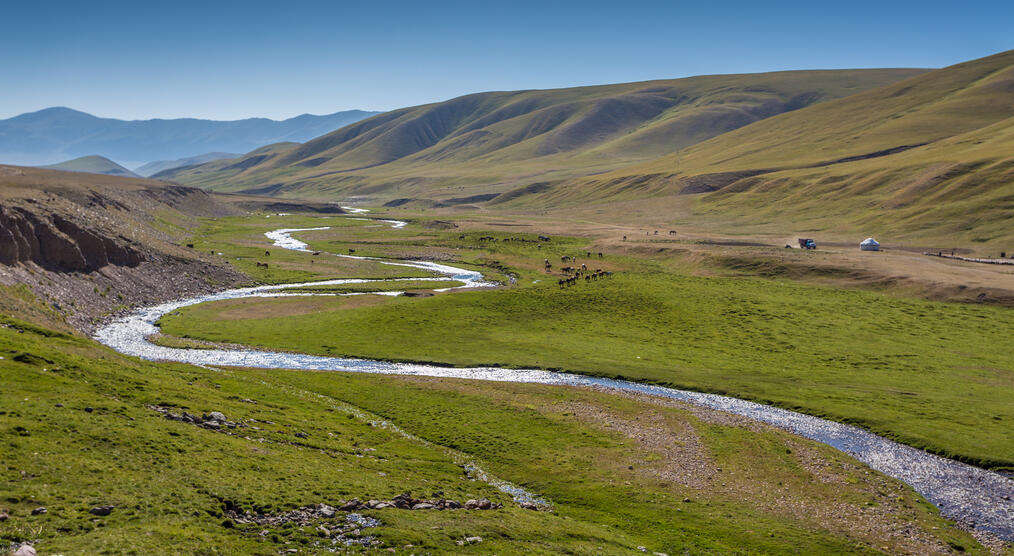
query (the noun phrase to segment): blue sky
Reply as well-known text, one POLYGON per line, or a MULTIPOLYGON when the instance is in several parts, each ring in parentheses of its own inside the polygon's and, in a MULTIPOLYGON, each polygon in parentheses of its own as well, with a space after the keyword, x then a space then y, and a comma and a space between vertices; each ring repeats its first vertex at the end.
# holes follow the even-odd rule
POLYGON ((1014 1, 746 2, 612 1, 410 2, 311 2, 295 0, 228 2, 178 0, 173 2, 17 2, 3 1, 4 29, 0 36, 0 119, 49 106, 66 106, 104 116, 132 119, 182 117, 233 119, 254 116, 280 118, 354 108, 384 110, 441 100, 476 91, 560 87, 712 74, 823 68, 890 67, 940 67, 1014 48, 1014 1))

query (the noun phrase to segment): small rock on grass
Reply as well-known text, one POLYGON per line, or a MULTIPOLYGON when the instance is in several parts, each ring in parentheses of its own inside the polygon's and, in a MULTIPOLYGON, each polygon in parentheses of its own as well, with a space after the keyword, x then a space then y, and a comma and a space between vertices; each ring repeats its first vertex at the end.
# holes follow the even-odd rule
POLYGON ((227 421, 227 419, 223 413, 216 411, 211 411, 207 416, 205 420, 220 422, 224 422, 223 423, 227 421))
POLYGON ((47 513, 47 509, 44 507, 38 507, 34 509, 33 509, 31 513, 32 516, 41 515, 47 513))
POLYGON ((341 506, 340 509, 343 511, 353 511, 361 509, 363 506, 362 502, 355 498, 350 500, 341 506))
POLYGON ((97 506, 90 509, 89 511, 92 515, 101 516, 107 516, 111 513, 114 508, 114 505, 106 505, 102 506, 97 506))
POLYGON ((326 518, 332 518, 335 514, 335 509, 327 504, 318 504, 318 510, 321 515, 326 518))
POLYGON ((479 500, 470 500, 466 501, 465 505, 465 509, 476 509, 485 510, 492 509, 493 505, 488 499, 483 498, 479 500))
POLYGON ((36 556, 36 550, 32 546, 27 544, 22 544, 13 554, 13 556, 36 556))

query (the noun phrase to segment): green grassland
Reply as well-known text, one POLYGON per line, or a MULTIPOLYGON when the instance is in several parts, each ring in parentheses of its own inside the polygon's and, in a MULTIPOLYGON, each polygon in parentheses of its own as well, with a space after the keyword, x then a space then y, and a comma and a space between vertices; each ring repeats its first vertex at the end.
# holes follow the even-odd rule
POLYGON ((557 554, 562 553, 630 554, 640 547, 667 553, 864 553, 962 550, 980 554, 980 546, 904 485, 873 472, 832 449, 777 431, 679 405, 656 405, 605 393, 532 385, 495 384, 413 378, 260 370, 226 370, 145 362, 115 354, 91 341, 0 316, 0 508, 11 516, 0 524, 0 544, 34 541, 40 553, 275 554, 291 548, 310 554, 327 550, 314 527, 235 524, 223 513, 226 508, 268 513, 348 499, 387 499, 410 490, 416 497, 489 498, 505 507, 488 511, 366 510, 382 524, 361 532, 400 552, 557 554), (486 483, 469 479, 458 464, 473 460, 492 474, 531 489, 554 504, 551 512, 524 511, 486 483), (155 405, 198 414, 217 410, 244 426, 224 433, 166 419, 148 407, 155 405), (89 515, 90 507, 115 505, 109 517, 89 515), (458 540, 481 535, 482 542, 459 547, 458 540), (664 434, 660 443, 646 441, 651 434, 664 434), (48 512, 33 517, 30 510, 42 506, 48 512), (680 466, 696 465, 690 474, 680 466))
MULTIPOLYGON (((1014 370, 1007 340, 1014 327, 1014 315, 1004 308, 906 299, 875 292, 849 290, 749 277, 694 276, 682 271, 677 261, 615 256, 589 264, 617 271, 613 276, 562 289, 540 269, 542 258, 582 252, 580 240, 557 239, 540 249, 531 244, 478 244, 479 231, 464 234, 406 229, 380 231, 393 234, 382 249, 376 235, 366 248, 398 252, 444 249, 471 263, 494 260, 518 277, 518 287, 503 290, 446 294, 424 299, 389 298, 351 311, 325 310, 279 317, 278 305, 300 302, 265 300, 263 315, 249 310, 242 319, 222 315, 223 305, 213 303, 189 307, 162 319, 163 331, 174 336, 324 354, 467 365, 489 364, 537 367, 640 380, 752 399, 856 424, 920 448, 989 467, 1013 467, 1014 370)), ((348 240, 340 230, 302 235, 315 248, 348 240)), ((330 300, 314 300, 326 308, 330 300)))
POLYGON ((362 284, 328 285, 296 287, 284 289, 284 293, 305 293, 336 294, 382 292, 424 289, 428 290, 450 288, 461 286, 463 282, 450 280, 422 281, 414 281, 408 280, 402 281, 397 280, 390 282, 362 284))
POLYGON ((264 284, 273 284, 346 277, 365 278, 399 278, 430 277, 431 273, 410 268, 387 266, 368 261, 346 259, 330 256, 312 257, 308 254, 275 247, 264 236, 265 232, 281 228, 308 228, 329 226, 349 230, 377 226, 376 222, 341 217, 292 215, 288 216, 260 215, 253 217, 232 217, 209 219, 195 232, 193 241, 194 249, 219 254, 236 268, 251 277, 253 282, 264 284), (266 268, 257 264, 268 264, 266 268))

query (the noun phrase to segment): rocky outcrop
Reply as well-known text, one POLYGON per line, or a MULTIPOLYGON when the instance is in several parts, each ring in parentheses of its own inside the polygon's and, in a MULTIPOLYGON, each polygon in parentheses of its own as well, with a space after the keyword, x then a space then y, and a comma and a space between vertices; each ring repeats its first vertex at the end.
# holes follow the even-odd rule
POLYGON ((0 263, 7 265, 32 262, 47 270, 62 272, 85 272, 95 270, 110 264, 135 268, 144 260, 141 252, 131 246, 124 238, 112 237, 87 228, 60 215, 29 211, 19 207, 0 207, 0 263))

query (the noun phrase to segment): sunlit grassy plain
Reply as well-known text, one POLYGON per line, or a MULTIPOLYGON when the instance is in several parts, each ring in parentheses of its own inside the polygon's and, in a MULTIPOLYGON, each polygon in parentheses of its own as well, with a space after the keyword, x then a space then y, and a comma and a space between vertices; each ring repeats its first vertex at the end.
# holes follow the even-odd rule
MULTIPOLYGON (((404 377, 244 369, 222 370, 141 361, 116 354, 88 340, 5 316, 0 323, 0 408, 5 438, 0 447, 0 508, 11 516, 0 524, 0 543, 34 540, 41 553, 274 554, 292 547, 310 554, 324 549, 314 528, 253 526, 231 523, 222 512, 228 504, 250 511, 276 512, 354 497, 386 499, 409 490, 417 497, 490 498, 506 506, 494 512, 366 511, 384 524, 364 532, 402 553, 631 553, 639 548, 668 553, 842 553, 980 551, 980 546, 904 485, 873 472, 833 449, 772 429, 681 406, 664 406, 611 394, 567 388, 404 377), (495 475, 525 487, 553 503, 553 512, 524 511, 487 484, 468 480, 457 463, 470 458, 495 475), (233 436, 167 420, 146 407, 152 403, 198 414, 215 410, 246 425, 233 436), (370 421, 387 421, 427 442, 414 441, 370 421), (87 509, 104 503, 116 506, 111 516, 96 518, 87 509), (483 542, 460 547, 458 541, 477 534, 483 542), (48 513, 29 516, 40 505, 48 513)), ((253 284, 341 277, 400 277, 418 274, 414 270, 326 256, 272 248, 262 232, 281 227, 335 226, 333 231, 299 233, 315 248, 337 251, 354 246, 358 254, 453 259, 506 283, 512 272, 521 286, 503 291, 446 294, 424 299, 383 298, 345 311, 319 311, 303 345, 290 336, 302 326, 297 316, 277 322, 278 345, 311 351, 456 362, 513 363, 617 374, 672 381, 660 360, 673 354, 675 342, 657 342, 661 334, 685 334, 704 345, 678 363, 691 370, 693 361, 718 361, 730 344, 706 340, 727 331, 749 347, 776 345, 751 339, 750 331, 680 312, 672 293, 704 293, 720 286, 752 308, 751 328, 768 312, 782 311, 787 298, 770 292, 786 287, 811 292, 822 289, 750 279, 713 282, 670 272, 673 262, 607 257, 591 264, 616 271, 614 277, 561 291, 541 269, 542 258, 580 252, 585 240, 557 237, 548 245, 489 246, 476 240, 483 232, 434 231, 417 225, 397 231, 369 222, 303 216, 208 219, 191 241, 249 272, 253 284), (659 328, 681 315, 686 323, 718 326, 710 332, 659 328), (354 329, 371 317, 370 332, 354 329), (590 364, 608 351, 599 368, 590 364)), ((3 291, 4 312, 45 321, 48 309, 20 287, 3 291)), ((184 311, 174 325, 196 325, 215 318, 214 304, 184 311)), ((227 341, 261 341, 233 328, 241 321, 216 322, 227 341)), ((336 308, 375 296, 333 298, 309 298, 336 308)), ((243 320, 250 335, 264 333, 266 320, 243 320)), ((686 313, 722 307, 686 302, 686 313)), ((266 312, 275 304, 306 300, 263 300, 266 312)))
POLYGON ((0 447, 0 507, 11 516, 0 524, 0 544, 33 541, 40 553, 273 554, 292 548, 308 554, 327 550, 314 527, 241 525, 223 515, 225 507, 269 513, 356 497, 386 499, 409 490, 417 497, 490 498, 506 506, 495 511, 365 511, 383 524, 361 532, 400 552, 534 554, 580 553, 629 554, 642 545, 653 551, 703 553, 875 553, 960 547, 973 553, 982 550, 972 538, 938 517, 935 510, 902 484, 871 472, 836 451, 765 427, 758 430, 685 408, 656 406, 605 393, 538 386, 359 375, 260 370, 220 370, 140 361, 116 354, 89 341, 2 316, 0 331, 0 418, 4 440, 0 447), (455 450, 500 477, 523 485, 554 503, 553 512, 524 511, 486 483, 468 480, 450 450, 455 450), (198 414, 215 410, 246 426, 229 435, 166 419, 146 407, 152 403, 198 414), (660 445, 645 442, 645 431, 612 428, 621 423, 643 423, 647 418, 680 435, 660 445), (667 473, 688 461, 701 467, 684 483, 667 473), (373 422, 388 421, 429 442, 414 441, 373 422), (87 513, 92 506, 114 504, 112 515, 98 518, 87 513), (462 547, 456 543, 467 536, 482 536, 483 542, 462 547), (46 514, 30 516, 36 507, 46 507, 46 514))
MULTIPOLYGON (((359 227, 297 234, 317 249, 337 251, 356 244, 357 253, 404 256, 411 252, 454 259, 504 280, 504 270, 517 274, 519 286, 502 290, 446 294, 424 299, 390 298, 350 310, 341 310, 349 300, 313 298, 314 311, 299 311, 300 299, 248 300, 240 318, 226 312, 235 302, 213 303, 186 308, 161 320, 164 332, 177 336, 330 355, 467 365, 484 364, 535 367, 638 380, 743 397, 855 424, 920 448, 988 467, 1014 467, 1014 375, 1008 341, 1014 317, 1006 308, 925 301, 883 294, 748 277, 695 276, 680 271, 679 260, 611 256, 587 264, 616 271, 613 276, 560 289, 556 278, 541 271, 543 258, 551 258, 558 267, 561 254, 584 254, 582 239, 558 238, 538 249, 535 244, 478 242, 484 232, 433 231, 411 227, 403 230, 359 227)), ((227 246, 229 231, 208 238, 227 246)))

